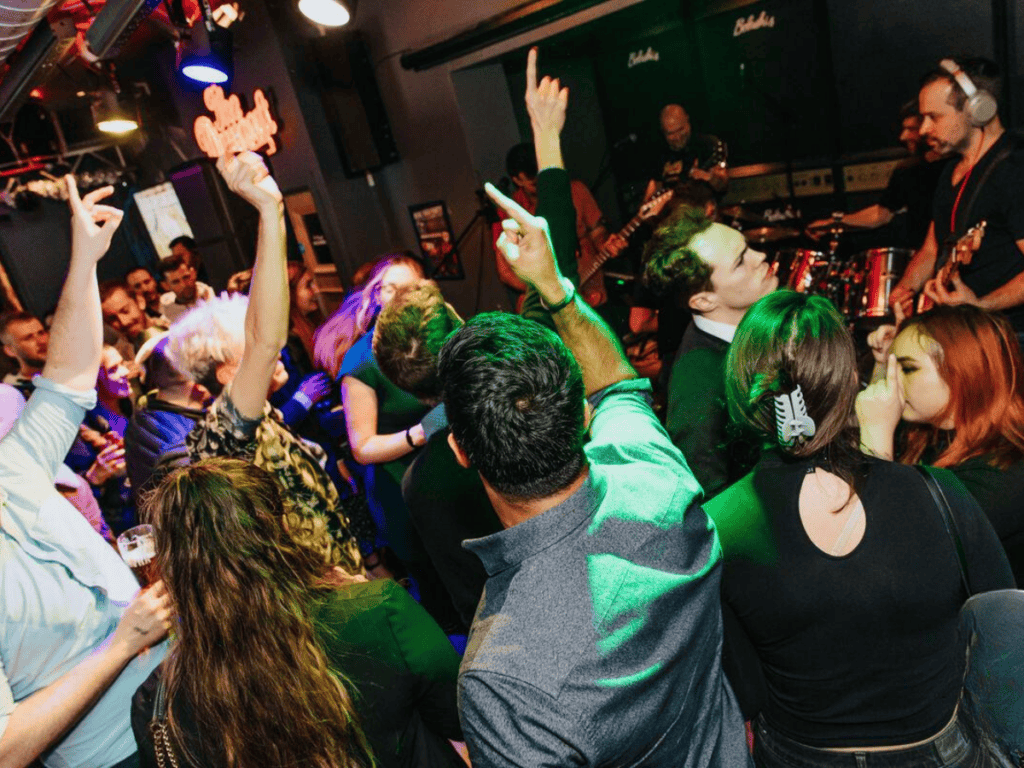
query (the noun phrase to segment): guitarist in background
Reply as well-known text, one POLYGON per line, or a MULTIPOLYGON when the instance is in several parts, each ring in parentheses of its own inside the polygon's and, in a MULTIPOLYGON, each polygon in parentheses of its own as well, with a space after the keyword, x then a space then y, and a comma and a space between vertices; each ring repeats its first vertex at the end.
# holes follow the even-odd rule
POLYGON ((960 156, 948 164, 939 180, 933 204, 933 222, 923 245, 915 254, 898 285, 891 294, 890 303, 908 314, 915 292, 923 289, 926 296, 937 304, 970 304, 1005 313, 1019 336, 1024 333, 1024 168, 1016 140, 1006 132, 997 113, 1002 82, 995 64, 983 59, 956 61, 947 59, 925 77, 918 97, 922 120, 920 134, 935 152, 960 156), (970 263, 953 272, 949 282, 933 279, 948 259, 951 245, 981 220, 988 222, 984 238, 970 263))
MULTIPOLYGON (((606 249, 613 259, 627 244, 623 239, 607 231, 603 214, 587 186, 578 180, 571 180, 570 185, 572 200, 576 213, 576 233, 578 241, 577 258, 578 268, 581 275, 589 273, 602 249, 606 249)), ((538 170, 534 145, 524 142, 512 148, 506 157, 506 167, 509 177, 517 187, 511 197, 531 214, 536 214, 538 201, 537 182, 538 170)), ((607 300, 603 271, 598 269, 581 287, 580 294, 591 307, 598 307, 607 300)), ((517 293, 516 312, 521 311, 526 287, 515 275, 502 254, 495 247, 497 270, 502 282, 517 293)), ((493 227, 495 244, 501 233, 501 224, 497 224, 493 227)))
POLYGON ((649 200, 660 188, 671 188, 688 178, 708 185, 719 198, 725 191, 728 184, 728 175, 724 142, 713 135, 693 134, 688 114, 680 104, 668 104, 660 112, 660 126, 667 146, 645 191, 644 200, 649 200))

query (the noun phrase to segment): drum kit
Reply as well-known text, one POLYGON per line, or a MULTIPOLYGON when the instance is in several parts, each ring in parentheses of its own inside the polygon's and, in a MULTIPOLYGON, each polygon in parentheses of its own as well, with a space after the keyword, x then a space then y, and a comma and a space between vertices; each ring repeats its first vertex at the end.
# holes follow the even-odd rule
POLYGON ((830 299, 853 326, 872 326, 887 320, 892 323, 892 312, 888 305, 890 293, 902 275, 913 253, 909 248, 873 248, 848 255, 844 240, 845 235, 864 228, 842 222, 842 214, 833 214, 831 221, 819 227, 798 228, 798 221, 771 222, 739 205, 734 205, 720 209, 722 221, 730 224, 744 235, 749 245, 766 249, 770 259, 776 263, 780 286, 787 286, 795 291, 819 295, 830 299), (812 240, 824 244, 824 248, 787 247, 787 243, 801 237, 805 232, 812 240))

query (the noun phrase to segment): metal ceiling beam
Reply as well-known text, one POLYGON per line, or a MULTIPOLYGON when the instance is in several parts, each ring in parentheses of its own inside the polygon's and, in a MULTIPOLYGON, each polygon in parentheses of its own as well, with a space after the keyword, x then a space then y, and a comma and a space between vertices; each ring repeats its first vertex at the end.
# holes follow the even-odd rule
POLYGON ((476 25, 445 40, 402 55, 400 61, 403 68, 418 71, 428 69, 587 9, 600 4, 606 0, 532 0, 516 7, 483 20, 476 25))

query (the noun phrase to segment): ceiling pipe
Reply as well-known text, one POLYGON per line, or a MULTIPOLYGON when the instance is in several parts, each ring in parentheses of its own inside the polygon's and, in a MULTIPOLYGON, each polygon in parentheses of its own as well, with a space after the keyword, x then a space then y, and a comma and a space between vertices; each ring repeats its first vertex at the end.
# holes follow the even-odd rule
POLYGON ((5 62, 10 55, 47 14, 54 7, 62 0, 0 0, 0 62, 5 62))

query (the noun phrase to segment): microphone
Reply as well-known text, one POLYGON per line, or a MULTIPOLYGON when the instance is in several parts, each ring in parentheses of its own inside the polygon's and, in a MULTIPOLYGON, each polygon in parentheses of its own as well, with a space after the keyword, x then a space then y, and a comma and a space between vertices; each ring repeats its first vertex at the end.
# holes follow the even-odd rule
POLYGON ((637 133, 629 133, 612 144, 612 150, 616 151, 626 146, 627 145, 636 143, 638 139, 637 133))

